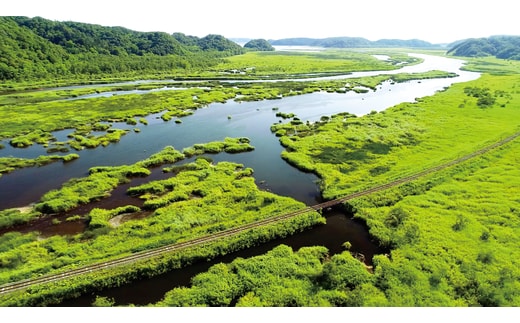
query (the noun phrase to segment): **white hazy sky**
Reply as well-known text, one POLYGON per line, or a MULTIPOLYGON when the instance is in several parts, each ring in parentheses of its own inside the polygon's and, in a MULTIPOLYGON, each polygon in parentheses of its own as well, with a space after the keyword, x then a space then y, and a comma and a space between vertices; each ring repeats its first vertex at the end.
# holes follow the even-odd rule
POLYGON ((10 0, 2 2, 0 8, 1 15, 39 16, 47 19, 61 21, 73 21, 97 24, 105 26, 120 26, 139 31, 161 31, 169 33, 180 32, 189 35, 201 37, 211 34, 218 34, 230 38, 253 38, 276 39, 295 37, 323 38, 340 36, 359 37, 375 40, 386 38, 405 39, 419 39, 435 43, 446 43, 461 39, 484 37, 495 35, 520 35, 517 6, 513 0, 414 0, 260 0, 254 1, 238 0, 92 0, 10 0))

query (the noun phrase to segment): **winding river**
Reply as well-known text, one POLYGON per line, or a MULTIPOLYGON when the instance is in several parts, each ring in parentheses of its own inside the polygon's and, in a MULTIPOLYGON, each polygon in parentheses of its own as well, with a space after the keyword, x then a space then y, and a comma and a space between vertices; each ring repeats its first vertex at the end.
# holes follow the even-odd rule
MULTIPOLYGON (((122 138, 120 142, 103 147, 78 151, 79 159, 70 163, 55 163, 42 167, 35 167, 18 170, 0 177, 0 209, 4 209, 25 206, 36 201, 46 192, 60 187, 62 183, 71 178, 85 176, 92 166, 130 164, 143 159, 169 145, 179 150, 197 143, 222 140, 226 137, 249 137, 255 150, 249 153, 233 155, 221 154, 212 157, 217 161, 226 160, 237 162, 254 169, 257 183, 261 183, 275 193, 291 197, 309 204, 314 204, 319 196, 315 183, 317 178, 311 174, 303 173, 295 169, 280 158, 282 149, 276 137, 270 132, 270 125, 281 121, 275 114, 274 108, 281 112, 294 113, 303 121, 317 121, 322 116, 345 112, 361 115, 374 111, 381 111, 402 102, 413 102, 417 98, 431 95, 456 82, 464 82, 478 78, 479 74, 460 70, 463 60, 420 54, 412 54, 423 59, 423 63, 391 71, 360 72, 339 76, 325 77, 319 79, 344 79, 381 74, 414 73, 436 70, 442 70, 458 73, 459 77, 435 79, 397 83, 385 82, 374 91, 363 93, 348 92, 344 94, 321 92, 283 98, 278 100, 239 103, 232 100, 225 103, 213 103, 191 115, 183 118, 182 124, 161 121, 159 114, 147 116, 148 126, 139 126, 141 133, 130 132, 122 138)), ((34 158, 46 154, 46 150, 41 144, 22 149, 12 147, 4 139, 5 148, 0 150, 0 157, 9 156, 27 158, 34 158)), ((67 141, 67 135, 73 130, 62 130, 53 134, 60 141, 67 141)), ((113 128, 132 130, 136 126, 131 126, 124 123, 114 123, 113 128)), ((317 80, 313 78, 299 81, 317 80)))
MULTIPOLYGON (((223 160, 237 162, 254 169, 254 176, 258 186, 280 195, 289 196, 310 205, 320 202, 320 195, 316 183, 318 179, 315 175, 298 171, 279 157, 283 149, 276 136, 270 132, 270 126, 280 121, 275 112, 295 113, 302 121, 318 121, 321 117, 343 112, 349 112, 360 116, 373 111, 381 111, 402 102, 414 102, 417 98, 432 95, 456 82, 466 82, 478 78, 479 74, 460 70, 464 62, 456 59, 420 54, 412 54, 423 59, 423 63, 391 71, 358 72, 347 75, 319 78, 324 79, 343 79, 381 74, 412 73, 440 70, 458 73, 458 77, 405 82, 401 83, 384 82, 376 90, 365 93, 315 93, 273 100, 239 103, 232 100, 225 103, 215 103, 197 111, 191 116, 183 117, 181 124, 161 121, 160 114, 147 116, 148 126, 140 125, 141 133, 130 131, 117 143, 104 147, 79 151, 80 159, 70 163, 54 163, 46 166, 21 169, 0 177, 0 210, 25 206, 37 201, 45 192, 59 187, 68 179, 87 175, 88 169, 94 166, 130 164, 143 159, 169 145, 179 150, 197 143, 222 140, 226 137, 248 137, 255 148, 252 152, 237 154, 220 154, 210 156, 216 162, 223 160)), ((352 243, 352 251, 363 253, 369 265, 373 254, 382 252, 372 242, 365 227, 353 220, 341 209, 327 211, 327 224, 291 237, 225 256, 212 262, 199 264, 145 281, 135 282, 130 285, 103 291, 100 295, 113 297, 118 305, 134 304, 141 305, 159 301, 166 291, 178 286, 186 286, 193 275, 206 269, 214 263, 231 261, 237 257, 248 257, 264 253, 281 243, 297 248, 308 245, 325 245, 333 254, 341 251, 341 246, 346 240, 352 243)), ((47 153, 39 144, 23 149, 12 149, 4 139, 5 148, 0 150, 0 157, 9 156, 33 158, 47 153)), ((65 302, 60 306, 89 306, 94 299, 94 295, 86 295, 81 298, 65 302)), ((59 141, 66 141, 71 129, 53 133, 59 141)), ((131 129, 135 127, 122 123, 114 123, 112 128, 131 129)), ((313 78, 297 80, 304 81, 318 80, 313 78)), ((66 233, 67 229, 63 228, 58 234, 66 233)), ((121 188, 121 199, 125 195, 121 188)))

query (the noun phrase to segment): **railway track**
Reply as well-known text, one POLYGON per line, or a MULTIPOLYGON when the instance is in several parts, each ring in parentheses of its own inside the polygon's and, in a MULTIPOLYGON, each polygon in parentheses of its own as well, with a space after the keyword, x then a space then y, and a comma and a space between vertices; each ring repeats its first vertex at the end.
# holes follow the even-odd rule
POLYGON ((373 187, 359 192, 354 193, 335 199, 327 201, 310 207, 317 210, 336 205, 347 201, 356 198, 380 191, 402 184, 439 171, 463 162, 480 155, 484 154, 513 140, 520 136, 520 131, 514 134, 490 145, 471 153, 449 162, 432 167, 425 170, 387 183, 382 185, 373 187))
POLYGON ((61 273, 10 283, 0 286, 0 295, 24 289, 38 284, 49 283, 86 274, 119 266, 133 263, 137 261, 141 261, 162 255, 168 253, 188 248, 202 245, 222 238, 231 236, 248 231, 254 228, 261 227, 270 224, 277 223, 283 220, 289 219, 302 214, 310 212, 314 212, 314 208, 308 207, 278 216, 265 219, 238 227, 218 232, 209 236, 202 237, 179 243, 164 246, 149 250, 134 253, 130 255, 120 258, 86 266, 61 273))
POLYGON ((500 146, 504 145, 520 136, 520 131, 512 135, 472 153, 451 161, 399 179, 385 184, 354 193, 345 196, 281 215, 265 219, 238 227, 218 232, 210 236, 206 236, 183 242, 177 243, 135 253, 121 258, 90 265, 65 272, 6 284, 0 286, 0 296, 16 291, 28 288, 38 284, 50 283, 94 272, 145 260, 172 252, 188 248, 202 245, 222 238, 232 236, 256 228, 286 220, 310 212, 317 211, 331 207, 345 202, 352 199, 364 196, 406 183, 427 175, 455 165, 485 153, 500 146))

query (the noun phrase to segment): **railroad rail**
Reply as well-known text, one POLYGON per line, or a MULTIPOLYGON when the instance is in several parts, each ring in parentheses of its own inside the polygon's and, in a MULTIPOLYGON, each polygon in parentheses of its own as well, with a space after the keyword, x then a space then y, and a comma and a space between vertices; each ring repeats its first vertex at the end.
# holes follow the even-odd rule
POLYGON ((520 131, 512 135, 474 152, 451 161, 393 181, 358 192, 353 193, 342 197, 304 208, 288 213, 247 224, 218 232, 209 236, 201 237, 187 241, 168 245, 149 250, 134 253, 124 257, 86 266, 61 273, 23 280, 6 284, 0 286, 0 295, 28 288, 37 284, 50 283, 85 274, 118 266, 125 265, 159 256, 168 253, 188 248, 202 245, 222 238, 232 236, 256 228, 293 218, 299 215, 328 208, 345 202, 352 199, 364 196, 406 183, 429 174, 442 170, 488 152, 513 140, 520 136, 520 131))

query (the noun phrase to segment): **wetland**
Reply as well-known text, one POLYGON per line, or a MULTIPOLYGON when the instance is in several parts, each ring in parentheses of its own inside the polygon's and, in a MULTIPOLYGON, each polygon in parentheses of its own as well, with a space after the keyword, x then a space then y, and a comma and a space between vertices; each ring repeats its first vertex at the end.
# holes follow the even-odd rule
MULTIPOLYGON (((32 160, 49 153, 48 148, 66 148, 57 155, 78 154, 74 160, 43 165, 16 167, 0 176, 0 204, 6 217, 13 214, 17 221, 0 229, 5 242, 50 262, 35 265, 12 250, 3 254, 4 282, 68 268, 75 265, 203 235, 282 212, 309 206, 403 176, 457 157, 514 131, 517 99, 514 77, 480 77, 479 73, 460 70, 464 61, 432 55, 412 54, 421 60, 414 65, 386 71, 365 71, 316 78, 280 79, 253 81, 220 79, 218 84, 201 79, 168 92, 164 86, 139 92, 106 92, 107 97, 77 97, 62 105, 76 104, 80 112, 90 104, 114 108, 105 118, 91 117, 89 126, 85 128, 85 120, 70 121, 68 130, 57 121, 32 138, 26 133, 24 149, 13 146, 15 130, 5 130, 0 156, 32 160), (83 179, 93 180, 96 175, 113 184, 100 195, 62 208, 51 198, 65 199, 83 179), (467 81, 477 88, 490 87, 498 105, 491 109, 479 108, 463 90, 467 81), (144 96, 152 102, 147 111, 117 110, 116 104, 138 104, 144 96), (250 148, 226 151, 226 143, 251 144, 250 148), (82 241, 87 241, 100 252, 80 251, 82 241), (87 139, 100 141, 89 147, 87 139), (172 94, 176 99, 161 105, 172 94), (125 243, 105 246, 119 239, 125 243), (122 134, 116 138, 106 136, 114 133, 122 134), (487 130, 477 130, 484 122, 487 130)), ((428 281, 433 287, 443 289, 425 304, 471 304, 472 300, 461 299, 466 280, 455 291, 450 288, 460 273, 450 272, 440 262, 428 269, 438 276, 423 277, 419 269, 406 267, 407 258, 420 256, 411 247, 434 233, 418 217, 427 207, 408 196, 423 196, 434 204, 441 200, 438 194, 461 194, 442 176, 453 177, 453 169, 445 174, 352 202, 338 209, 308 214, 300 219, 250 238, 240 238, 217 250, 201 251, 190 259, 209 259, 213 262, 168 259, 169 269, 155 270, 163 264, 150 264, 152 275, 139 266, 139 274, 120 274, 118 284, 102 275, 94 288, 83 282, 76 282, 86 293, 72 292, 74 300, 62 302, 65 297, 58 297, 58 304, 88 306, 101 296, 115 299, 113 305, 157 303, 162 306, 194 305, 187 295, 196 292, 202 278, 196 279, 194 287, 189 287, 195 274, 224 268, 218 264, 231 263, 229 268, 245 265, 243 258, 270 260, 268 251, 283 253, 289 262, 304 257, 315 266, 313 270, 323 270, 327 288, 339 284, 329 271, 333 263, 348 265, 359 281, 349 279, 348 292, 364 293, 364 297, 319 295, 327 305, 416 305, 420 302, 412 297, 399 299, 397 285, 386 277, 392 271, 413 290, 420 289, 420 295, 426 295, 430 289, 416 286, 414 281, 428 281), (275 247, 284 244, 293 248, 295 254, 275 247), (325 246, 328 250, 307 249, 303 247, 325 246), (359 272, 363 264, 372 270, 359 272), (186 288, 169 293, 175 287, 186 288)), ((484 225, 464 215, 449 215, 438 222, 448 228, 455 222, 455 234, 468 227, 482 235, 484 225)), ((247 292, 205 304, 225 306, 263 300, 262 291, 256 290, 255 298, 247 292)), ((483 169, 476 166, 491 163, 502 156, 498 153, 457 171, 473 178, 483 169)), ((487 265, 497 256, 489 253, 474 256, 487 265)), ((290 298, 280 302, 302 306, 317 305, 290 298)), ((480 304, 500 301, 491 297, 472 301, 480 304)), ((52 101, 41 100, 40 111, 51 107, 52 101)), ((507 169, 512 156, 508 156, 502 167, 507 169)), ((381 61, 387 61, 390 55, 375 57, 381 61)), ((452 243, 446 243, 447 248, 453 251, 452 243)))

